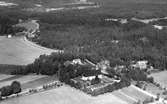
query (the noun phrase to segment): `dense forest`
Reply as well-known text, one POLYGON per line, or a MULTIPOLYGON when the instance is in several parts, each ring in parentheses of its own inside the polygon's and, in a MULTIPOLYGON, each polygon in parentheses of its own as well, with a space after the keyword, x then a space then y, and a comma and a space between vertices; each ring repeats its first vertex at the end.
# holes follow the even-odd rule
POLYGON ((105 17, 110 17, 110 15, 100 14, 102 15, 95 15, 84 13, 80 13, 76 11, 76 12, 67 13, 67 14, 60 13, 55 16, 52 14, 48 14, 50 18, 46 19, 46 17, 41 17, 41 31, 39 37, 33 40, 46 47, 57 49, 62 49, 69 52, 74 53, 85 53, 90 54, 97 57, 101 59, 109 59, 111 63, 111 66, 120 65, 127 65, 132 61, 143 60, 147 60, 156 68, 163 69, 167 69, 167 59, 166 55, 167 51, 167 30, 165 29, 161 30, 157 30, 153 28, 150 24, 145 24, 138 22, 134 21, 130 21, 126 24, 120 24, 119 22, 105 21, 105 17))
POLYGON ((19 19, 27 19, 29 18, 34 19, 38 19, 40 24, 40 33, 38 37, 31 40, 41 45, 49 48, 58 49, 62 49, 68 52, 75 54, 88 54, 98 59, 107 59, 111 61, 111 66, 120 65, 128 65, 131 61, 138 60, 147 60, 156 68, 163 69, 167 69, 167 40, 166 42, 167 36, 167 30, 165 29, 161 30, 157 30, 152 27, 151 24, 145 24, 130 20, 127 24, 122 24, 118 22, 109 21, 105 21, 106 18, 110 18, 114 17, 109 13, 93 14, 87 11, 74 10, 72 11, 62 11, 55 13, 29 13, 25 12, 25 13, 19 11, 15 11, 11 13, 10 11, 6 13, 2 11, 1 20, 1 29, 0 34, 7 34, 10 29, 11 25, 15 24, 19 19), (9 23, 5 23, 4 19, 9 23))
POLYGON ((22 66, 18 67, 13 70, 12 70, 11 74, 22 74, 26 75, 30 73, 42 74, 47 75, 52 75, 57 74, 59 69, 63 66, 66 61, 73 61, 71 60, 79 58, 83 60, 83 59, 87 59, 95 63, 97 63, 100 59, 97 58, 91 55, 87 54, 76 54, 70 53, 64 52, 66 53, 53 53, 50 55, 42 55, 37 59, 34 61, 35 62, 26 66, 22 66))

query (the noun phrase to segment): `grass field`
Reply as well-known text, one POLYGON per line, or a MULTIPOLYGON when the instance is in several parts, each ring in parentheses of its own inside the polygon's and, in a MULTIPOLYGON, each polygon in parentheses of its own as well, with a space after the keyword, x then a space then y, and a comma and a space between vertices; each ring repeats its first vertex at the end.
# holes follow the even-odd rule
POLYGON ((26 89, 31 88, 35 88, 40 86, 54 81, 58 79, 54 76, 37 75, 24 75, 26 76, 20 75, 12 75, 0 74, 0 88, 4 86, 9 85, 14 81, 19 81, 21 84, 23 90, 26 89))
POLYGON ((150 74, 152 75, 149 75, 153 77, 155 82, 159 83, 161 86, 166 87, 167 87, 167 71, 162 71, 162 72, 150 74))
MULTIPOLYGON (((105 14, 109 16, 118 17, 131 17, 148 18, 159 17, 163 17, 167 16, 167 10, 166 5, 167 7, 167 1, 165 0, 128 0, 91 0, 86 0, 89 2, 93 2, 99 5, 100 7, 101 8, 91 9, 87 9, 83 10, 89 13, 96 14, 105 14)), ((7 2, 11 2, 20 5, 15 8, 19 8, 18 11, 21 7, 22 9, 29 8, 34 8, 36 4, 39 4, 43 6, 43 7, 50 8, 58 8, 62 7, 66 4, 74 3, 78 0, 29 0, 22 2, 22 0, 4 0, 7 2)))
MULTIPOLYGON (((36 5, 34 4, 39 4, 44 6, 47 7, 58 7, 58 6, 70 3, 73 3, 77 0, 28 0, 23 2, 22 0, 6 0, 4 1, 15 3, 22 7, 33 7, 36 5)), ((5 0, 1 0, 3 1, 5 0)))
POLYGON ((134 17, 132 16, 137 17, 144 18, 157 17, 167 15, 165 12, 167 11, 166 7, 167 5, 167 1, 163 0, 157 0, 159 1, 155 0, 92 0, 90 1, 96 2, 100 4, 101 8, 97 9, 99 10, 95 10, 93 11, 98 11, 100 13, 107 13, 113 15, 117 17, 134 17))
POLYGON ((160 94, 160 97, 165 98, 166 98, 166 94, 165 96, 163 93, 165 90, 158 87, 153 84, 149 83, 148 83, 146 87, 146 91, 155 95, 160 94))
POLYGON ((13 75, 0 74, 0 83, 1 81, 2 80, 7 79, 11 77, 13 77, 13 75))
POLYGON ((1 104, 33 104, 127 104, 126 102, 122 100, 111 94, 104 95, 97 97, 92 97, 84 93, 70 87, 66 86, 62 86, 62 87, 47 91, 27 96, 16 98, 10 100, 4 101, 6 102, 1 102, 1 104), (30 99, 32 100, 29 100, 30 99))
POLYGON ((18 81, 22 84, 28 83, 28 82, 36 80, 47 76, 43 76, 31 75, 27 75, 25 76, 19 77, 14 79, 14 78, 10 80, 4 81, 0 83, 0 87, 7 86, 5 85, 9 85, 14 81, 18 81))
POLYGON ((127 104, 134 104, 132 103, 139 101, 137 100, 144 101, 146 99, 151 97, 151 96, 144 93, 139 90, 135 87, 133 86, 129 86, 129 87, 121 89, 121 90, 116 91, 112 92, 112 94, 120 98, 121 99, 125 100, 125 101, 129 103, 127 104))
POLYGON ((41 47, 29 41, 24 39, 24 37, 19 37, 7 38, 3 36, 3 38, 1 35, 0 40, 0 64, 4 64, 21 65, 25 65, 31 63, 37 58, 41 55, 44 54, 50 54, 52 52, 57 52, 56 50, 46 49, 48 48, 41 47))
POLYGON ((47 76, 34 80, 30 81, 26 83, 22 84, 22 89, 33 88, 40 87, 38 86, 42 85, 53 82, 53 81, 57 80, 57 78, 53 76, 47 76))
POLYGON ((107 94, 100 95, 96 97, 93 97, 84 93, 80 91, 65 85, 59 88, 54 89, 38 93, 32 95, 26 96, 21 97, 7 100, 3 102, 0 103, 3 104, 31 104, 29 103, 36 104, 51 104, 49 103, 56 104, 132 104, 138 100, 143 100, 144 98, 151 97, 144 93, 139 91, 135 88, 131 86, 127 88, 110 93, 105 93, 107 94), (30 99, 32 100, 27 100, 30 99), (39 100, 40 99, 42 100, 39 100))

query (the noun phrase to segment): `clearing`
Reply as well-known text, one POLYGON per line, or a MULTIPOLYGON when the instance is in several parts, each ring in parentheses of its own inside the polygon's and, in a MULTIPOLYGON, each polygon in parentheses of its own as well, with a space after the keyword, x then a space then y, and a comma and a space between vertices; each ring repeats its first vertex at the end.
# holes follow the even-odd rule
POLYGON ((54 76, 38 75, 32 75, 34 74, 30 75, 23 75, 25 76, 21 75, 14 75, 0 74, 0 88, 4 86, 9 85, 14 81, 19 81, 21 84, 23 90, 30 88, 35 88, 40 86, 54 81, 58 79, 54 76))
POLYGON ((155 82, 159 83, 163 88, 166 87, 167 87, 167 71, 161 71, 161 72, 150 74, 152 75, 149 75, 153 77, 155 82))
POLYGON ((58 88, 46 91, 40 93, 32 94, 34 95, 25 96, 17 98, 7 100, 3 102, 0 103, 3 104, 34 104, 129 104, 125 102, 111 94, 103 95, 96 97, 92 97, 84 93, 79 91, 79 90, 74 89, 68 86, 63 86, 58 88), (29 100, 30 99, 32 100, 29 100), (42 100, 39 100, 40 99, 42 100))
POLYGON ((107 93, 102 95, 96 96, 98 97, 93 97, 84 93, 80 91, 70 87, 66 85, 63 86, 55 89, 54 89, 38 93, 27 96, 24 96, 7 100, 3 102, 0 103, 3 104, 31 104, 29 103, 36 104, 73 104, 132 104, 138 100, 142 100, 146 98, 151 97, 145 93, 144 93, 133 86, 130 86, 126 88, 116 91, 115 91, 111 93, 107 93), (41 99, 40 101, 38 100, 41 99), (32 100, 29 100, 30 99, 32 100))
POLYGON ((34 43, 27 40, 26 39, 25 37, 16 37, 8 38, 4 36, 0 36, 0 64, 4 64, 19 65, 24 65, 32 63, 35 59, 39 57, 40 55, 45 54, 49 55, 50 54, 53 52, 58 52, 58 50, 54 50, 42 47, 35 44, 34 43))

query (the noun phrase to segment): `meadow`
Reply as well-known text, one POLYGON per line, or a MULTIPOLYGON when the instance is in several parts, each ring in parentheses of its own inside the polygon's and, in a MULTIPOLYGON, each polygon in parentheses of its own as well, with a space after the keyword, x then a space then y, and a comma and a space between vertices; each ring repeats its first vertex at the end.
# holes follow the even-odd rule
POLYGON ((41 86, 45 84, 47 84, 56 80, 58 79, 54 76, 38 75, 32 75, 34 74, 30 75, 32 74, 28 75, 12 75, 4 74, 0 74, 0 88, 4 86, 10 85, 13 81, 18 81, 22 84, 21 85, 23 91, 27 89, 34 88, 41 86))
POLYGON ((167 77, 167 71, 162 71, 160 72, 151 74, 150 77, 151 75, 154 79, 154 81, 162 86, 164 87, 162 88, 167 87, 167 79, 166 81, 167 77))
MULTIPOLYGON (((128 0, 124 1, 120 0, 87 0, 88 2, 92 2, 97 4, 101 7, 100 8, 92 9, 88 9, 82 10, 93 14, 103 14, 114 17, 118 17, 127 18, 132 17, 145 18, 162 17, 167 16, 167 11, 166 7, 167 5, 167 1, 163 0, 139 0, 128 0)), ((12 2, 17 4, 20 5, 13 8, 7 8, 12 11, 15 9, 22 10, 20 9, 33 8, 35 7, 35 4, 39 4, 45 7, 50 8, 55 8, 62 7, 65 5, 69 4, 76 3, 77 0, 30 0, 22 2, 22 0, 5 0, 8 2, 12 2)), ((9 10, 4 10, 7 11, 9 10)), ((2 9, 1 7, 0 9, 2 9)))
POLYGON ((107 93, 103 95, 100 95, 96 97, 93 97, 84 93, 80 91, 65 85, 66 86, 64 86, 54 89, 43 92, 37 93, 32 95, 26 96, 21 97, 7 100, 3 102, 0 103, 5 104, 28 104, 32 103, 39 104, 37 103, 42 104, 52 103, 63 104, 112 104, 110 103, 117 104, 132 104, 137 101, 140 100, 146 99, 151 97, 147 95, 146 94, 139 91, 136 88, 132 87, 131 86, 120 91, 116 91, 112 93, 107 93), (133 98, 131 98, 135 96, 137 97, 133 98), (144 96, 141 98, 139 97, 144 96), (129 92, 130 90, 132 92, 129 92), (30 99, 32 100, 27 100, 30 99), (128 92, 126 92, 127 90, 128 92), (138 94, 140 95, 137 95, 138 94), (123 96, 120 96, 121 95, 123 96), (42 100, 39 100, 40 99, 42 100))
MULTIPOLYGON (((39 46, 31 42, 26 40, 22 37, 7 38, 4 36, 0 37, 0 64, 25 65, 31 63, 42 54, 49 54, 56 51, 51 49, 62 49, 68 52, 75 54, 81 53, 88 54, 96 58, 97 57, 101 59, 106 59, 110 60, 112 66, 119 64, 125 64, 125 65, 134 60, 148 60, 154 67, 163 69, 167 68, 166 47, 166 35, 167 31, 165 30, 160 31, 154 29, 149 25, 144 24, 132 21, 126 24, 121 24, 117 22, 106 22, 105 19, 108 18, 132 18, 130 17, 144 18, 163 17, 167 16, 167 1, 161 0, 128 0, 124 1, 120 0, 89 0, 94 2, 100 6, 100 8, 93 9, 75 10, 71 10, 54 12, 50 13, 32 12, 23 11, 23 9, 28 8, 32 8, 36 5, 33 4, 41 4, 46 7, 60 7, 67 3, 74 3, 74 0, 31 0, 23 2, 20 0, 6 0, 6 1, 15 3, 20 5, 19 6, 8 8, 0 7, 0 13, 2 17, 9 18, 15 22, 10 23, 12 24, 17 23, 18 19, 36 19, 40 21, 40 28, 41 32, 38 38, 33 40, 44 47, 39 46), (113 42, 118 40, 118 43, 113 42)), ((120 90, 95 97, 92 97, 84 93, 72 88, 68 86, 64 86, 59 88, 46 91, 27 96, 11 99, 1 102, 1 104, 28 104, 32 103, 39 104, 53 103, 64 104, 111 104, 109 103, 118 104, 132 104, 140 100, 146 100, 144 99, 152 97, 142 92, 137 90, 133 87, 124 88, 120 90)), ((17 80, 21 82, 24 89, 32 87, 36 87, 44 84, 55 79, 47 76, 38 76, 34 75, 22 76, 18 76, 0 75, 0 86, 7 85, 13 80, 17 80)), ((2 32, 3 34, 6 30, 2 32)), ((164 80, 164 74, 163 77, 164 80)))
POLYGON ((27 40, 26 41, 24 37, 16 37, 8 38, 4 36, 1 36, 0 39, 0 63, 3 64, 20 65, 25 65, 31 63, 42 54, 50 54, 52 52, 56 52, 56 50, 48 49, 37 45, 27 40))

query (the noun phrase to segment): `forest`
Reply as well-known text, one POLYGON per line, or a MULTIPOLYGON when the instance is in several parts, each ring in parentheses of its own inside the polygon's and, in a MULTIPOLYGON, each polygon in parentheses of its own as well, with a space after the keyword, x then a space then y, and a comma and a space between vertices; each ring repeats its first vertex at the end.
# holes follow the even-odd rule
POLYGON ((39 20, 40 28, 40 33, 37 38, 30 39, 43 46, 54 49, 61 49, 67 52, 75 54, 86 54, 101 60, 106 59, 110 60, 111 66, 120 65, 128 65, 132 61, 144 60, 148 60, 151 65, 156 68, 163 70, 167 68, 167 34, 167 30, 165 29, 161 30, 157 30, 152 27, 151 24, 146 24, 130 20, 128 23, 124 24, 118 22, 110 21, 105 21, 106 18, 112 18, 113 15, 105 12, 100 14, 93 14, 87 11, 74 10, 72 11, 62 11, 55 13, 29 13, 25 12, 25 13, 19 11, 7 12, 3 12, 0 19, 1 25, 0 31, 1 35, 5 34, 10 33, 10 26, 18 22, 18 19, 26 19, 30 18, 39 20))
MULTIPOLYGON (((146 60, 150 62, 153 67, 158 68, 163 70, 167 68, 167 59, 166 55, 167 51, 167 30, 165 29, 161 30, 157 30, 152 27, 151 24, 146 24, 130 20, 127 24, 120 24, 119 22, 105 21, 106 15, 104 14, 99 15, 95 15, 84 13, 72 12, 65 14, 61 13, 54 17, 54 14, 49 14, 51 18, 46 19, 46 17, 41 17, 41 31, 39 37, 32 40, 45 47, 56 49, 62 49, 68 52, 76 54, 77 53, 84 53, 92 55, 97 57, 101 59, 101 60, 106 59, 110 60, 111 66, 120 65, 128 65, 131 61, 146 60)), ((107 17, 111 17, 108 14, 107 17)))

